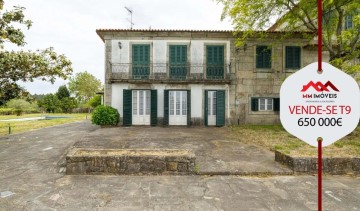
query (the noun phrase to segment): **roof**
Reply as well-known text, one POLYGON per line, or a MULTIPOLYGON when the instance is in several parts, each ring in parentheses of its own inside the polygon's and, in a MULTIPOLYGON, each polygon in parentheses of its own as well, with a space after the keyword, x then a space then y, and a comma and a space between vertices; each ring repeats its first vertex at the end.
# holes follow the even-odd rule
MULTIPOLYGON (((237 31, 231 30, 201 30, 181 29, 97 29, 96 32, 100 38, 104 41, 104 33, 108 33, 125 32, 181 32, 200 33, 234 33, 237 31)), ((254 31, 258 33, 277 34, 288 33, 290 32, 278 31, 254 31)), ((301 34, 299 33, 304 33, 304 31, 293 31, 290 33, 296 33, 301 34)))

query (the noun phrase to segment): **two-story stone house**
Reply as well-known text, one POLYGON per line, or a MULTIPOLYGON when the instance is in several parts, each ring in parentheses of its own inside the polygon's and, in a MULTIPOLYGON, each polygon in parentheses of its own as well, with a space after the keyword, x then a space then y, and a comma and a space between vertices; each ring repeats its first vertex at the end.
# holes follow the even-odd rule
POLYGON ((294 32, 292 39, 280 40, 281 32, 267 32, 265 37, 249 39, 243 48, 235 48, 235 39, 232 31, 174 30, 154 30, 100 29, 96 31, 105 44, 105 88, 104 103, 118 109, 121 117, 121 124, 126 126, 133 125, 191 125, 222 126, 226 124, 270 124, 279 123, 279 91, 282 80, 288 75, 308 64, 316 61, 316 51, 303 34, 294 32))

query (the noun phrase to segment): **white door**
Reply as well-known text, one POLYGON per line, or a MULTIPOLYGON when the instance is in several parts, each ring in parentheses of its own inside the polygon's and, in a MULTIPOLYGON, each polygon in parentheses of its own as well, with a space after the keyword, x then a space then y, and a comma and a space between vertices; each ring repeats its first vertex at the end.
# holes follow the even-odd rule
POLYGON ((208 91, 208 125, 211 126, 216 125, 216 105, 217 107, 216 98, 216 91, 208 91))
POLYGON ((150 125, 150 99, 151 95, 150 94, 150 90, 133 90, 132 95, 132 114, 133 112, 132 119, 132 124, 135 125, 150 125))
POLYGON ((169 125, 187 125, 187 91, 169 91, 169 108, 170 106, 169 113, 169 125))

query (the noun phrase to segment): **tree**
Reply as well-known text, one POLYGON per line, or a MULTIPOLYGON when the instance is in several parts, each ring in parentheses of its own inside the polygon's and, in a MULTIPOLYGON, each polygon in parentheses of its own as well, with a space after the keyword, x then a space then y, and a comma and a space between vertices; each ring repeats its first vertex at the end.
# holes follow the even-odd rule
POLYGON ((60 110, 60 102, 56 95, 52 94, 47 94, 43 99, 38 101, 38 105, 39 107, 44 109, 48 112, 50 113, 54 113, 60 110))
POLYGON ((36 78, 53 83, 57 77, 65 79, 72 74, 71 62, 64 55, 60 55, 55 52, 52 47, 42 50, 38 50, 34 52, 21 50, 19 51, 12 51, 4 50, 4 43, 8 42, 19 46, 23 46, 26 44, 24 35, 21 29, 17 27, 22 25, 29 29, 33 23, 29 20, 26 20, 23 12, 25 8, 23 7, 15 7, 10 11, 3 11, 4 0, 0 0, 0 101, 7 101, 26 92, 23 88, 19 86, 16 82, 19 81, 27 82, 28 81, 32 82, 36 78), (12 95, 8 94, 12 92, 12 88, 16 90, 12 95))
POLYGON ((101 105, 101 96, 99 95, 95 95, 94 97, 90 99, 88 103, 91 107, 93 109, 100 105, 101 105))
POLYGON ((6 105, 9 109, 10 108, 14 109, 15 114, 18 116, 22 115, 25 110, 30 108, 31 106, 31 104, 25 100, 23 99, 13 99, 9 101, 8 101, 6 105))
POLYGON ((91 74, 86 71, 85 72, 81 72, 76 74, 75 77, 70 77, 69 88, 70 92, 74 94, 79 102, 81 103, 85 103, 89 101, 96 93, 97 91, 101 90, 102 86, 101 81, 91 74))
POLYGON ((70 97, 70 93, 66 85, 61 86, 59 87, 57 92, 56 95, 60 101, 61 100, 64 98, 68 98, 70 97))
POLYGON ((60 100, 60 107, 64 113, 72 113, 72 110, 76 108, 78 105, 78 104, 75 98, 73 97, 65 97, 60 100))
MULTIPOLYGON (((238 43, 239 45, 243 44, 246 39, 254 35, 257 30, 264 30, 270 27, 272 20, 278 19, 277 24, 282 26, 284 31, 287 31, 284 36, 291 36, 291 31, 300 30, 313 33, 313 38, 317 32, 317 1, 301 0, 260 0, 256 1, 242 0, 216 0, 224 4, 222 19, 228 16, 232 19, 235 30, 239 36, 238 43)), ((330 62, 340 68, 350 73, 360 72, 360 64, 351 64, 355 58, 360 58, 360 15, 359 11, 360 5, 360 1, 350 0, 323 0, 323 44, 330 55, 330 62), (344 29, 343 25, 347 18, 353 19, 353 26, 344 29)))

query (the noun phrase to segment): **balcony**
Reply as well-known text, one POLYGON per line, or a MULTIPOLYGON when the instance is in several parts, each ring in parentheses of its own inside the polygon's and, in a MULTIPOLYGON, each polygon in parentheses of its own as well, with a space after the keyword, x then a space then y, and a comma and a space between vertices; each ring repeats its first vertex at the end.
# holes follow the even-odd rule
POLYGON ((191 64, 176 64, 162 63, 142 64, 120 63, 110 63, 111 75, 111 82, 149 83, 206 83, 219 84, 230 83, 230 64, 222 65, 191 64))

